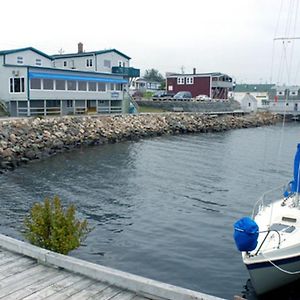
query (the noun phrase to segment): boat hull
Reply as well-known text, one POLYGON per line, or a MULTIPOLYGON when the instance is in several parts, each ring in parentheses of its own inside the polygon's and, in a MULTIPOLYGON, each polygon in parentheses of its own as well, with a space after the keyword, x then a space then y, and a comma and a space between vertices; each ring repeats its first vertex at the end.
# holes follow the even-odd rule
POLYGON ((297 257, 286 258, 278 260, 272 260, 273 265, 267 260, 262 262, 246 264, 251 280, 253 286, 255 290, 258 295, 266 293, 297 280, 300 279, 300 274, 288 274, 288 272, 296 272, 300 271, 300 256, 295 256, 297 257), (277 267, 273 266, 274 263, 277 267), (283 270, 279 270, 280 267, 283 270))

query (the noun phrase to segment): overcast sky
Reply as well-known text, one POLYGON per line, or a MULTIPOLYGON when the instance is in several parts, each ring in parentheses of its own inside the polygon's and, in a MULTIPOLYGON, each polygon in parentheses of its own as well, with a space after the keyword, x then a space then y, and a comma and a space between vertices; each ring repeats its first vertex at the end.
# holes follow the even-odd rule
MULTIPOLYGON (((66 53, 77 52, 77 43, 82 41, 85 51, 100 50, 110 48, 115 48, 131 57, 131 65, 142 70, 153 68, 157 69, 164 75, 167 71, 191 73, 194 66, 198 72, 208 72, 219 71, 231 75, 239 82, 269 82, 272 74, 273 83, 280 80, 288 81, 287 76, 281 79, 284 69, 277 61, 284 56, 280 51, 283 42, 272 43, 274 36, 283 36, 289 25, 289 32, 300 36, 299 28, 291 24, 287 25, 286 21, 289 11, 297 11, 299 0, 161 0, 101 0, 87 0, 83 1, 59 0, 44 1, 40 0, 1 0, 0 37, 0 50, 32 46, 48 54, 56 54, 62 48, 66 53)), ((291 63, 293 71, 289 84, 297 80, 300 85, 299 58, 300 40, 285 45, 290 48, 284 55, 294 53, 295 62, 291 63)), ((289 15, 289 19, 297 21, 296 16, 289 15)))

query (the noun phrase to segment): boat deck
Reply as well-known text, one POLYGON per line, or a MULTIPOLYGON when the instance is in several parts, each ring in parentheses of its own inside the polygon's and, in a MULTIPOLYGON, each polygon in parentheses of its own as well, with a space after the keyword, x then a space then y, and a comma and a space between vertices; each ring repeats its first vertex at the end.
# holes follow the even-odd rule
POLYGON ((0 299, 53 299, 66 299, 133 300, 142 300, 151 299, 160 300, 164 299, 175 300, 222 300, 213 296, 167 284, 121 271, 109 268, 72 257, 60 254, 28 244, 0 234, 0 299))

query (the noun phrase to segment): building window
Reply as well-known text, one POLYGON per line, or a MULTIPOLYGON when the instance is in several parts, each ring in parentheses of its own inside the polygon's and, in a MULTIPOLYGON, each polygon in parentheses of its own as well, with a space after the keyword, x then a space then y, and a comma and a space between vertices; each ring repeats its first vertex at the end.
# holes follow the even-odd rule
POLYGON ((56 90, 65 90, 65 80, 56 80, 56 90))
POLYGON ((19 64, 23 64, 23 57, 19 56, 17 58, 17 63, 19 64))
POLYGON ((51 79, 43 79, 43 89, 46 90, 53 90, 54 88, 54 81, 51 79))
POLYGON ((291 95, 296 96, 297 95, 297 91, 293 91, 292 90, 291 95))
POLYGON ((66 67, 67 67, 67 61, 63 61, 63 66, 66 67))
POLYGON ((121 67, 122 67, 122 61, 118 61, 118 66, 121 67))
POLYGON ((103 92, 107 91, 106 90, 106 84, 102 82, 98 82, 98 91, 103 92))
POLYGON ((32 78, 30 81, 30 87, 31 89, 35 89, 40 90, 41 88, 41 79, 36 78, 32 78))
POLYGON ((76 89, 76 81, 72 80, 68 80, 67 83, 67 90, 71 91, 75 91, 76 89))
POLYGON ((96 82, 88 82, 88 90, 91 91, 96 91, 96 82))
POLYGON ((116 84, 116 90, 118 91, 122 91, 122 84, 116 84))
POLYGON ((183 77, 177 77, 177 84, 179 85, 183 85, 185 82, 185 78, 183 77))
POLYGON ((60 100, 47 100, 46 103, 46 107, 60 107, 60 100))
POLYGON ((286 106, 289 106, 289 103, 287 101, 286 106))
POLYGON ((22 78, 10 78, 10 85, 9 90, 10 88, 10 93, 23 93, 25 91, 24 78, 25 77, 20 77, 22 78))
POLYGON ((186 77, 186 84, 190 84, 190 85, 194 84, 194 77, 190 76, 191 77, 186 77))
POLYGON ((93 65, 93 60, 91 59, 87 59, 86 62, 86 66, 88 67, 92 67, 93 65))
POLYGON ((168 91, 173 91, 173 86, 171 85, 168 86, 168 91))
POLYGON ((113 91, 115 90, 115 85, 116 84, 112 83, 110 85, 110 90, 113 91))
POLYGON ((67 100, 67 107, 70 107, 68 108, 73 107, 73 100, 67 100))
POLYGON ((41 66, 42 64, 42 63, 41 59, 36 59, 35 65, 36 63, 37 66, 41 66))
POLYGON ((277 91, 277 95, 280 96, 284 95, 284 91, 277 91))
POLYGON ((79 81, 78 84, 78 90, 81 91, 87 91, 87 82, 83 81, 79 81))
POLYGON ((109 60, 104 60, 104 67, 111 68, 111 61, 109 60))

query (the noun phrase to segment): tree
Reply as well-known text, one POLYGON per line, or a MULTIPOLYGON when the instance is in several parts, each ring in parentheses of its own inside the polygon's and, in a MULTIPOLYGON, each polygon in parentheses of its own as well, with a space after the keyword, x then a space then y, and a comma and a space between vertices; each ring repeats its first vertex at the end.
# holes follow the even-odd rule
POLYGON ((64 254, 68 254, 72 250, 77 248, 86 237, 90 230, 90 229, 86 220, 80 221, 75 218, 75 205, 70 205, 65 211, 62 207, 60 199, 56 196, 55 196, 52 202, 46 198, 43 203, 35 203, 32 208, 28 217, 26 217, 24 222, 25 228, 25 238, 34 245, 53 251, 64 254))
POLYGON ((152 81, 154 81, 158 82, 163 83, 165 79, 164 78, 159 72, 158 70, 151 68, 153 69, 149 69, 145 71, 144 79, 152 81))

